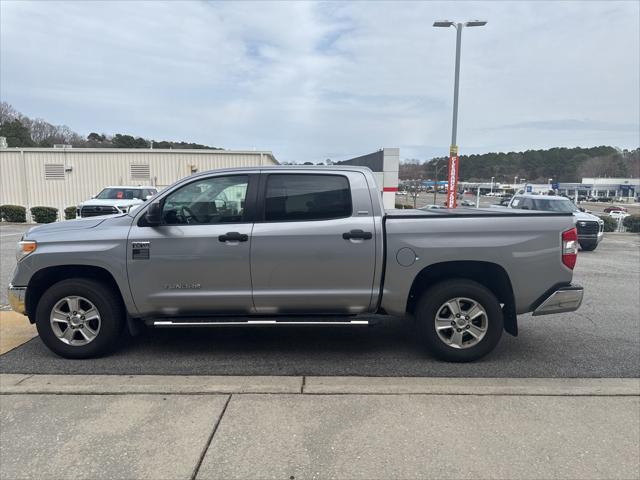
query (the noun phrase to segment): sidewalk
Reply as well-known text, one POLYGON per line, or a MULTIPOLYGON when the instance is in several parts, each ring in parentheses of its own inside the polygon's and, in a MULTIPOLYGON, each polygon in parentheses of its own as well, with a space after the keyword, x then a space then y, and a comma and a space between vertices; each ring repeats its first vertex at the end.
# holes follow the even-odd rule
POLYGON ((640 379, 468 379, 440 378, 116 376, 0 375, 0 477, 9 479, 26 477, 154 479, 267 478, 290 479, 323 478, 603 478, 638 479, 640 470, 640 379))
POLYGON ((35 325, 30 324, 26 317, 13 311, 0 311, 0 355, 20 346, 37 335, 37 331, 35 325))

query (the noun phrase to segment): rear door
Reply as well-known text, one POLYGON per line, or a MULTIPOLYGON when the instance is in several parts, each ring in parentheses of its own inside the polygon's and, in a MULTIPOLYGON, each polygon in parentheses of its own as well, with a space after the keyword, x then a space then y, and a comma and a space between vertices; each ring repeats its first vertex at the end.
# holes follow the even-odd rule
POLYGON ((360 313, 368 310, 371 303, 376 258, 373 210, 368 186, 362 172, 344 172, 335 173, 262 173, 258 198, 262 209, 254 226, 252 237, 251 270, 254 306, 257 312, 262 314, 295 313, 360 313))

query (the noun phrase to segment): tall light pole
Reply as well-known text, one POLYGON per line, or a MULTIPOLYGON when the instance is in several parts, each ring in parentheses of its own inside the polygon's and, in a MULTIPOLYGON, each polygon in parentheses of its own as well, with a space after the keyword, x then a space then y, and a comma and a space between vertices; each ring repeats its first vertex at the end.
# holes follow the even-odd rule
POLYGON ((447 204, 448 208, 456 208, 458 176, 459 172, 459 161, 457 141, 457 127, 458 107, 459 85, 460 60, 461 42, 461 36, 463 27, 477 27, 486 25, 487 21, 481 21, 477 20, 460 23, 446 20, 444 21, 435 21, 433 27, 455 27, 457 31, 455 68, 454 97, 453 110, 452 137, 450 151, 448 181, 447 204))
POLYGON ((493 193, 494 183, 494 178, 496 177, 491 177, 491 193, 493 193))

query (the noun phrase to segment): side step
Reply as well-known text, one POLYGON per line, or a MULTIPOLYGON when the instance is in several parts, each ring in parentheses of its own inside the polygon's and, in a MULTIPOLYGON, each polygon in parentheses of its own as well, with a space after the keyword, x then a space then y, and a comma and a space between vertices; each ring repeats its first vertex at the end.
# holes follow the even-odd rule
POLYGON ((259 320, 241 319, 243 320, 229 321, 224 320, 218 321, 214 320, 182 319, 164 319, 153 321, 153 326, 163 328, 186 327, 217 327, 240 326, 365 326, 370 325, 370 320, 318 320, 314 321, 304 320, 293 320, 283 319, 279 320, 271 319, 267 320, 263 319, 259 320))

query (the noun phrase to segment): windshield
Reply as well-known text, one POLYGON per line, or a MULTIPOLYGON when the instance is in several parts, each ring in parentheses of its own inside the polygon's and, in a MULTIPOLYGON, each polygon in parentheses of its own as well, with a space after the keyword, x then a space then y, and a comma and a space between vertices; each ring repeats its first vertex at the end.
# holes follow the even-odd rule
POLYGON ((554 200, 538 199, 534 199, 534 208, 532 209, 545 211, 568 212, 578 212, 579 210, 575 204, 569 200, 554 200))
POLYGON ((137 199, 144 200, 145 196, 142 189, 133 189, 125 188, 127 189, 115 188, 106 188, 99 193, 95 198, 98 199, 107 199, 130 200, 137 199))

